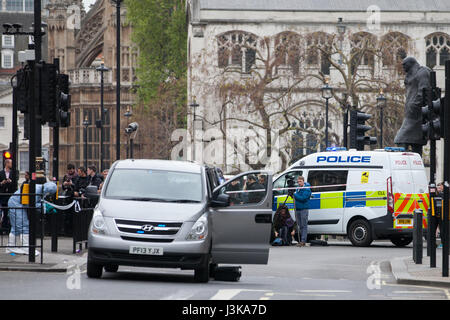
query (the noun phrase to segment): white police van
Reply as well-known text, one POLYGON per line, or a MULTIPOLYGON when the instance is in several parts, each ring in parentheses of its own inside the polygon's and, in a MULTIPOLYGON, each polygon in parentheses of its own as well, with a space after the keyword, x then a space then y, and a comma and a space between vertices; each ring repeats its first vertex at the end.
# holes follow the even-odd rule
POLYGON ((328 148, 326 152, 321 152, 309 155, 296 162, 275 180, 273 186, 273 212, 284 202, 289 208, 291 213, 295 219, 293 198, 287 196, 289 184, 297 186, 297 177, 302 176, 310 183, 312 194, 310 201, 308 228, 308 235, 347 235, 354 246, 368 246, 376 239, 390 239, 396 246, 404 246, 412 242, 413 215, 416 208, 422 209, 424 214, 424 225, 426 229, 426 213, 429 205, 428 182, 423 162, 418 153, 404 152, 404 148, 389 148, 367 151, 345 150, 345 148, 328 148))

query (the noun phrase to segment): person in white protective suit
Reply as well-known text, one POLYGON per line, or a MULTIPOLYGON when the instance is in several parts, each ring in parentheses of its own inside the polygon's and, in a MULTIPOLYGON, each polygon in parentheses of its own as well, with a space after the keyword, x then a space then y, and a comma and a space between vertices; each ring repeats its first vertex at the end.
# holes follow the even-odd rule
MULTIPOLYGON (((26 209, 20 209, 25 207, 27 207, 21 204, 20 188, 11 196, 8 202, 9 214, 11 225, 11 229, 9 234, 8 243, 6 250, 7 253, 23 254, 28 255, 29 237, 29 222, 26 209)), ((43 193, 44 198, 46 194, 55 194, 57 189, 56 183, 48 182, 43 185, 42 184, 36 185, 36 193, 39 194, 43 193)), ((36 195, 36 207, 40 208, 41 195, 36 195)), ((35 255, 40 255, 39 251, 35 250, 35 255)))

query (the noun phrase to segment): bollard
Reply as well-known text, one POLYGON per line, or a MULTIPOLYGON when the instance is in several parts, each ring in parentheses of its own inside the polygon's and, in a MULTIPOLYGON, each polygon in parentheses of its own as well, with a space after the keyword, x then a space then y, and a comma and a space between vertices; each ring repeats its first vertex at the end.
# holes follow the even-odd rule
POLYGON ((55 215, 54 213, 50 215, 51 233, 51 252, 57 252, 58 250, 58 225, 57 221, 58 217, 56 213, 55 215))
POLYGON ((422 264, 423 248, 423 213, 421 209, 418 209, 414 210, 414 218, 413 241, 413 259, 416 264, 422 264))

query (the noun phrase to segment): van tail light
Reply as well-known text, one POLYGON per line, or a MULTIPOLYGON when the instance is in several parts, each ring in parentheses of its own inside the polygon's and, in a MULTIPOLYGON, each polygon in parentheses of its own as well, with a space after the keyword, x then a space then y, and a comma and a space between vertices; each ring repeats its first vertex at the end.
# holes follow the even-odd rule
POLYGON ((392 214, 393 216, 394 212, 394 199, 392 183, 392 177, 388 177, 390 178, 387 178, 387 204, 388 212, 392 214))

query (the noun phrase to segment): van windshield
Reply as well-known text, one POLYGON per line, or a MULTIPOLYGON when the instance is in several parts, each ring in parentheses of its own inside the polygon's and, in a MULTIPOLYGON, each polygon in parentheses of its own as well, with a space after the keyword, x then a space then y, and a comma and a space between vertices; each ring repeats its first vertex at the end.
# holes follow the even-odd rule
POLYGON ((202 200, 202 182, 200 173, 192 173, 143 169, 115 169, 112 174, 105 189, 105 197, 109 198, 127 200, 164 202, 178 202, 182 203, 199 202, 202 200))

